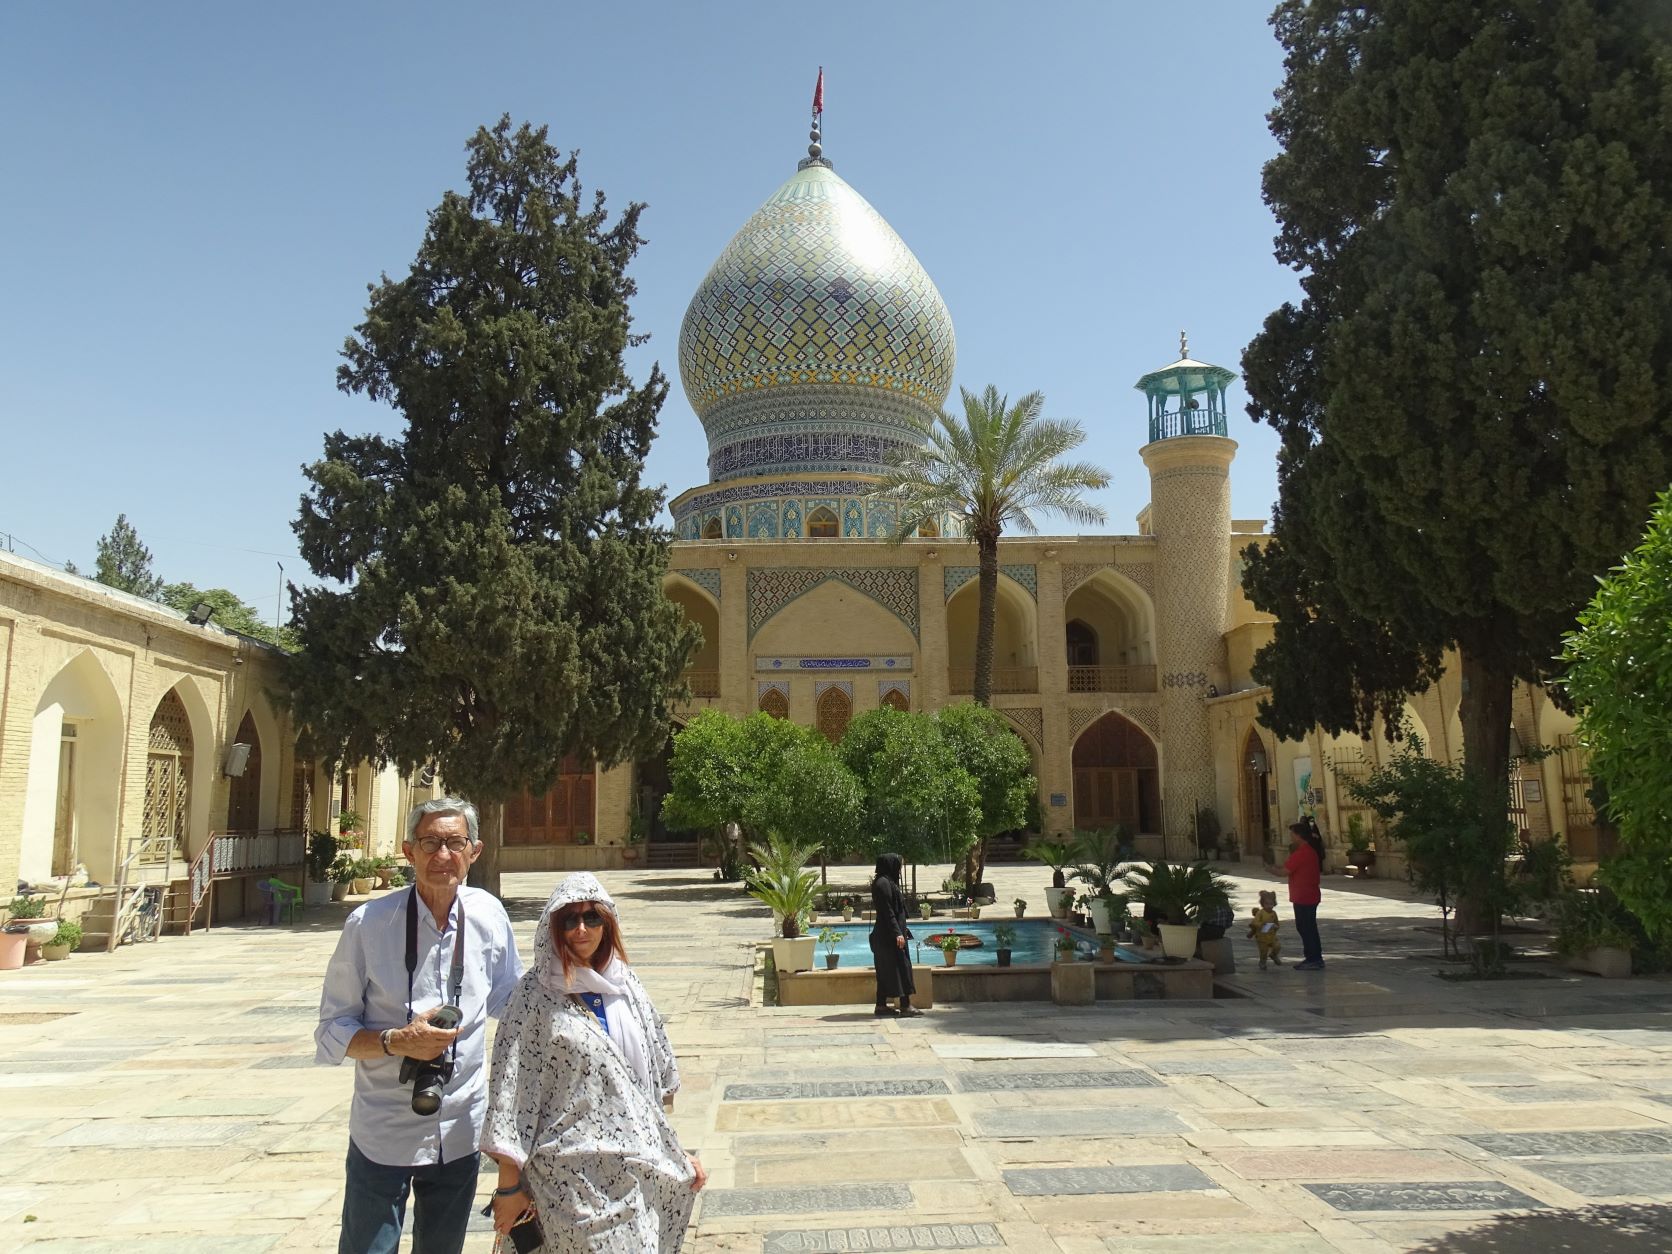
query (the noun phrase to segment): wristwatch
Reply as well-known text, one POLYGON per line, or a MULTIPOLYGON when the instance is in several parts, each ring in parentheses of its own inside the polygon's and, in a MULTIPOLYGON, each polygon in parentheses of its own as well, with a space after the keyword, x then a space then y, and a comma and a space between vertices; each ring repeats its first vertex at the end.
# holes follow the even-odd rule
POLYGON ((385 1029, 379 1033, 379 1040, 383 1053, 387 1056, 393 1056, 391 1049, 389 1044, 393 1029, 385 1029))

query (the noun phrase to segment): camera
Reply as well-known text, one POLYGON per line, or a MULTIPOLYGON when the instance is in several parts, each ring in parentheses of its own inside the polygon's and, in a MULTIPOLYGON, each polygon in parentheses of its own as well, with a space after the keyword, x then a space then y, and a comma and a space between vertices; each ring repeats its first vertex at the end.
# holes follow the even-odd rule
MULTIPOLYGON (((440 1108, 444 1088, 453 1076, 454 1064, 452 1059, 444 1055, 432 1061, 403 1057, 399 1074, 399 1082, 414 1084, 410 1107, 415 1114, 423 1116, 434 1115, 440 1108)), ((431 1026, 443 1030, 456 1029, 462 1020, 462 1013, 457 1006, 446 1005, 437 1009, 428 1021, 431 1026)))

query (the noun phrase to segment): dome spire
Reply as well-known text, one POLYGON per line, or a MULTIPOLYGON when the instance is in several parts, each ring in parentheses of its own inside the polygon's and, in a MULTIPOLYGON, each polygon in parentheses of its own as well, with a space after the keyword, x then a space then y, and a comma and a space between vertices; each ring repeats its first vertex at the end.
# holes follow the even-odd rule
POLYGON ((815 165, 833 169, 832 163, 823 157, 822 138, 822 122, 824 87, 823 69, 820 65, 812 102, 812 117, 809 137, 808 156, 798 162, 797 171, 804 170, 815 165))

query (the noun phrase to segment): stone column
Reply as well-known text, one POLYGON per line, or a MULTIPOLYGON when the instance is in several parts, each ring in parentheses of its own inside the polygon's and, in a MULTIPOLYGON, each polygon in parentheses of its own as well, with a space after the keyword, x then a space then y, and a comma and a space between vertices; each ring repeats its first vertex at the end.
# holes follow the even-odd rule
POLYGON ((1185 436, 1154 441, 1140 450, 1151 477, 1151 523, 1156 542, 1156 637, 1162 728, 1163 831, 1169 856, 1194 855, 1192 816, 1195 803, 1213 805, 1216 789, 1211 733, 1206 697, 1211 677, 1225 667, 1223 635, 1226 626, 1230 547, 1229 467, 1238 445, 1226 436, 1185 436))

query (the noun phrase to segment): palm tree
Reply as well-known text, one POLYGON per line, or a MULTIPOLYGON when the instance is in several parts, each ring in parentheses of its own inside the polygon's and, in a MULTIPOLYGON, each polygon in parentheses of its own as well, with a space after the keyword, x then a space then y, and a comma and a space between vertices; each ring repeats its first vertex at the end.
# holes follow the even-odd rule
POLYGON ((1038 532, 1031 515, 1034 511, 1054 511, 1079 524, 1101 524, 1106 512, 1082 498, 1082 491, 1107 487, 1109 473, 1087 462, 1058 462, 1083 442, 1085 434, 1078 422, 1040 418, 1045 397, 1035 390, 1013 405, 990 384, 980 395, 962 388, 963 420, 944 411, 923 426, 924 444, 901 453, 871 495, 895 503, 899 514, 891 540, 896 543, 946 516, 961 517, 965 533, 976 542, 979 560, 979 606, 973 699, 983 707, 991 703, 999 564, 998 541, 1008 525, 1030 535, 1038 532))

